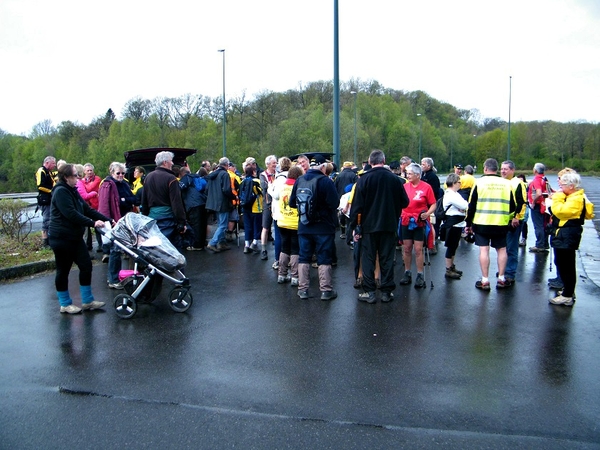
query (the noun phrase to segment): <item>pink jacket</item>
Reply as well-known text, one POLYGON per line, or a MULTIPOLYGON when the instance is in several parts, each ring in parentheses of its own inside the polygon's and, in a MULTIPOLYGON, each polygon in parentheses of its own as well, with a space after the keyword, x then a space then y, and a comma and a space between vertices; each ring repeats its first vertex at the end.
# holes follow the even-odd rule
POLYGON ((83 199, 87 202, 90 207, 97 210, 99 206, 98 193, 101 180, 99 176, 95 175, 94 178, 88 181, 88 180, 84 178, 79 180, 77 184, 77 188, 79 193, 83 199))

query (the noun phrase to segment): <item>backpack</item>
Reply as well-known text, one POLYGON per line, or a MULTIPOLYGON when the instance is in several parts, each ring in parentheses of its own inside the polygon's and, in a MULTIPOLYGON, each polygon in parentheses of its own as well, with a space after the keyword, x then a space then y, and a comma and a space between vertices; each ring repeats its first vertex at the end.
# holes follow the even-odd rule
MULTIPOLYGON (((253 178, 249 177, 243 180, 240 186, 239 191, 239 196, 240 204, 243 209, 251 209, 253 205, 257 198, 257 194, 254 188, 255 184, 253 178)), ((258 186, 256 190, 261 190, 258 186)))
POLYGON ((207 184, 205 180, 202 177, 198 176, 194 176, 196 177, 192 177, 194 185, 194 186, 198 192, 202 192, 204 191, 207 184))
POLYGON ((434 213, 435 217, 439 224, 440 223, 445 220, 446 220, 446 214, 451 205, 448 205, 448 207, 444 209, 443 204, 443 198, 445 197, 442 197, 436 201, 436 207, 434 211, 434 213))
POLYGON ((319 217, 315 207, 317 187, 318 180, 324 175, 316 176, 308 181, 304 180, 298 186, 296 192, 296 201, 298 213, 300 221, 303 225, 319 222, 319 217))

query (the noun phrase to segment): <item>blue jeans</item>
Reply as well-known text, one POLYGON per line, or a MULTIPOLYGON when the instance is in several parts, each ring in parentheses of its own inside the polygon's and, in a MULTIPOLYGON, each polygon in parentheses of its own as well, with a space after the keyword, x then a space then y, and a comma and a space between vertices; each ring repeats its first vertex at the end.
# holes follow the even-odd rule
POLYGON ((518 264, 519 242, 521 231, 523 226, 523 222, 520 222, 516 228, 511 227, 506 237, 506 248, 508 257, 505 272, 505 276, 514 279, 516 278, 516 273, 518 264))
POLYGON ((549 248, 548 237, 545 231, 545 214, 541 213, 539 206, 535 206, 535 208, 531 210, 531 216, 534 228, 536 239, 535 247, 540 248, 549 248))
POLYGON ((229 212, 219 212, 215 214, 217 215, 218 224, 214 234, 209 244, 216 247, 219 243, 225 243, 225 235, 228 228, 229 216, 229 212))
POLYGON ((335 238, 335 233, 330 234, 298 234, 299 248, 299 264, 311 264, 312 260, 312 255, 316 253, 318 265, 332 265, 333 250, 335 238))

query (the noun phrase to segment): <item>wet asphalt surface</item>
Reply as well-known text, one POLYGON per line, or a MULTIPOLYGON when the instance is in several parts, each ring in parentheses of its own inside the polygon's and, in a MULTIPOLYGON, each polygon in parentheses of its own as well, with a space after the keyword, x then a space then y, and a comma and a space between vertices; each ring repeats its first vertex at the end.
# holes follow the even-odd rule
MULTIPOLYGON (((168 282, 152 305, 141 305, 133 320, 118 319, 110 300, 119 292, 106 288, 106 264, 94 266, 93 287, 96 299, 107 301, 106 309, 72 316, 60 315, 51 273, 1 285, 0 372, 0 448, 356 448, 600 448, 600 290, 584 270, 599 263, 578 257, 577 303, 571 308, 547 304, 553 293, 546 285, 547 278, 555 276, 550 254, 531 254, 522 248, 516 287, 482 293, 473 286, 480 275, 477 247, 461 241, 455 264, 465 272, 461 280, 445 280, 443 246, 426 271, 427 290, 398 285, 393 303, 369 305, 357 301, 353 281, 351 251, 337 238, 339 265, 334 270, 334 286, 340 295, 335 301, 300 300, 291 285, 277 285, 271 245, 268 262, 242 252, 242 247, 218 254, 203 252, 186 253, 194 303, 187 313, 174 313, 167 304, 168 282)), ((599 237, 586 227, 582 250, 598 247, 599 237)), ((75 303, 80 304, 76 269, 69 280, 75 303)), ((586 180, 586 190, 600 194, 600 180, 586 180)), ((316 269, 312 269, 311 293, 318 293, 316 269)), ((402 274, 401 252, 397 252, 396 281, 402 274)), ((495 254, 492 250, 491 274, 496 271, 495 254)), ((530 224, 529 245, 533 245, 533 229, 530 224)))

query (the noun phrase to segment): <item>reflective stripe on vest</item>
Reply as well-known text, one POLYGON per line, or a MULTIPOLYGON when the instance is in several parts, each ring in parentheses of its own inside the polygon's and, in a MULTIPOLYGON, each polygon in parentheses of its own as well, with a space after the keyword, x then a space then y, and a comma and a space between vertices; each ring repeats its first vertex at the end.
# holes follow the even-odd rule
POLYGON ((510 200, 512 191, 512 187, 510 181, 496 176, 485 176, 478 179, 476 183, 477 193, 477 205, 473 223, 481 225, 505 226, 509 223, 511 216, 509 213, 510 209, 510 200))

